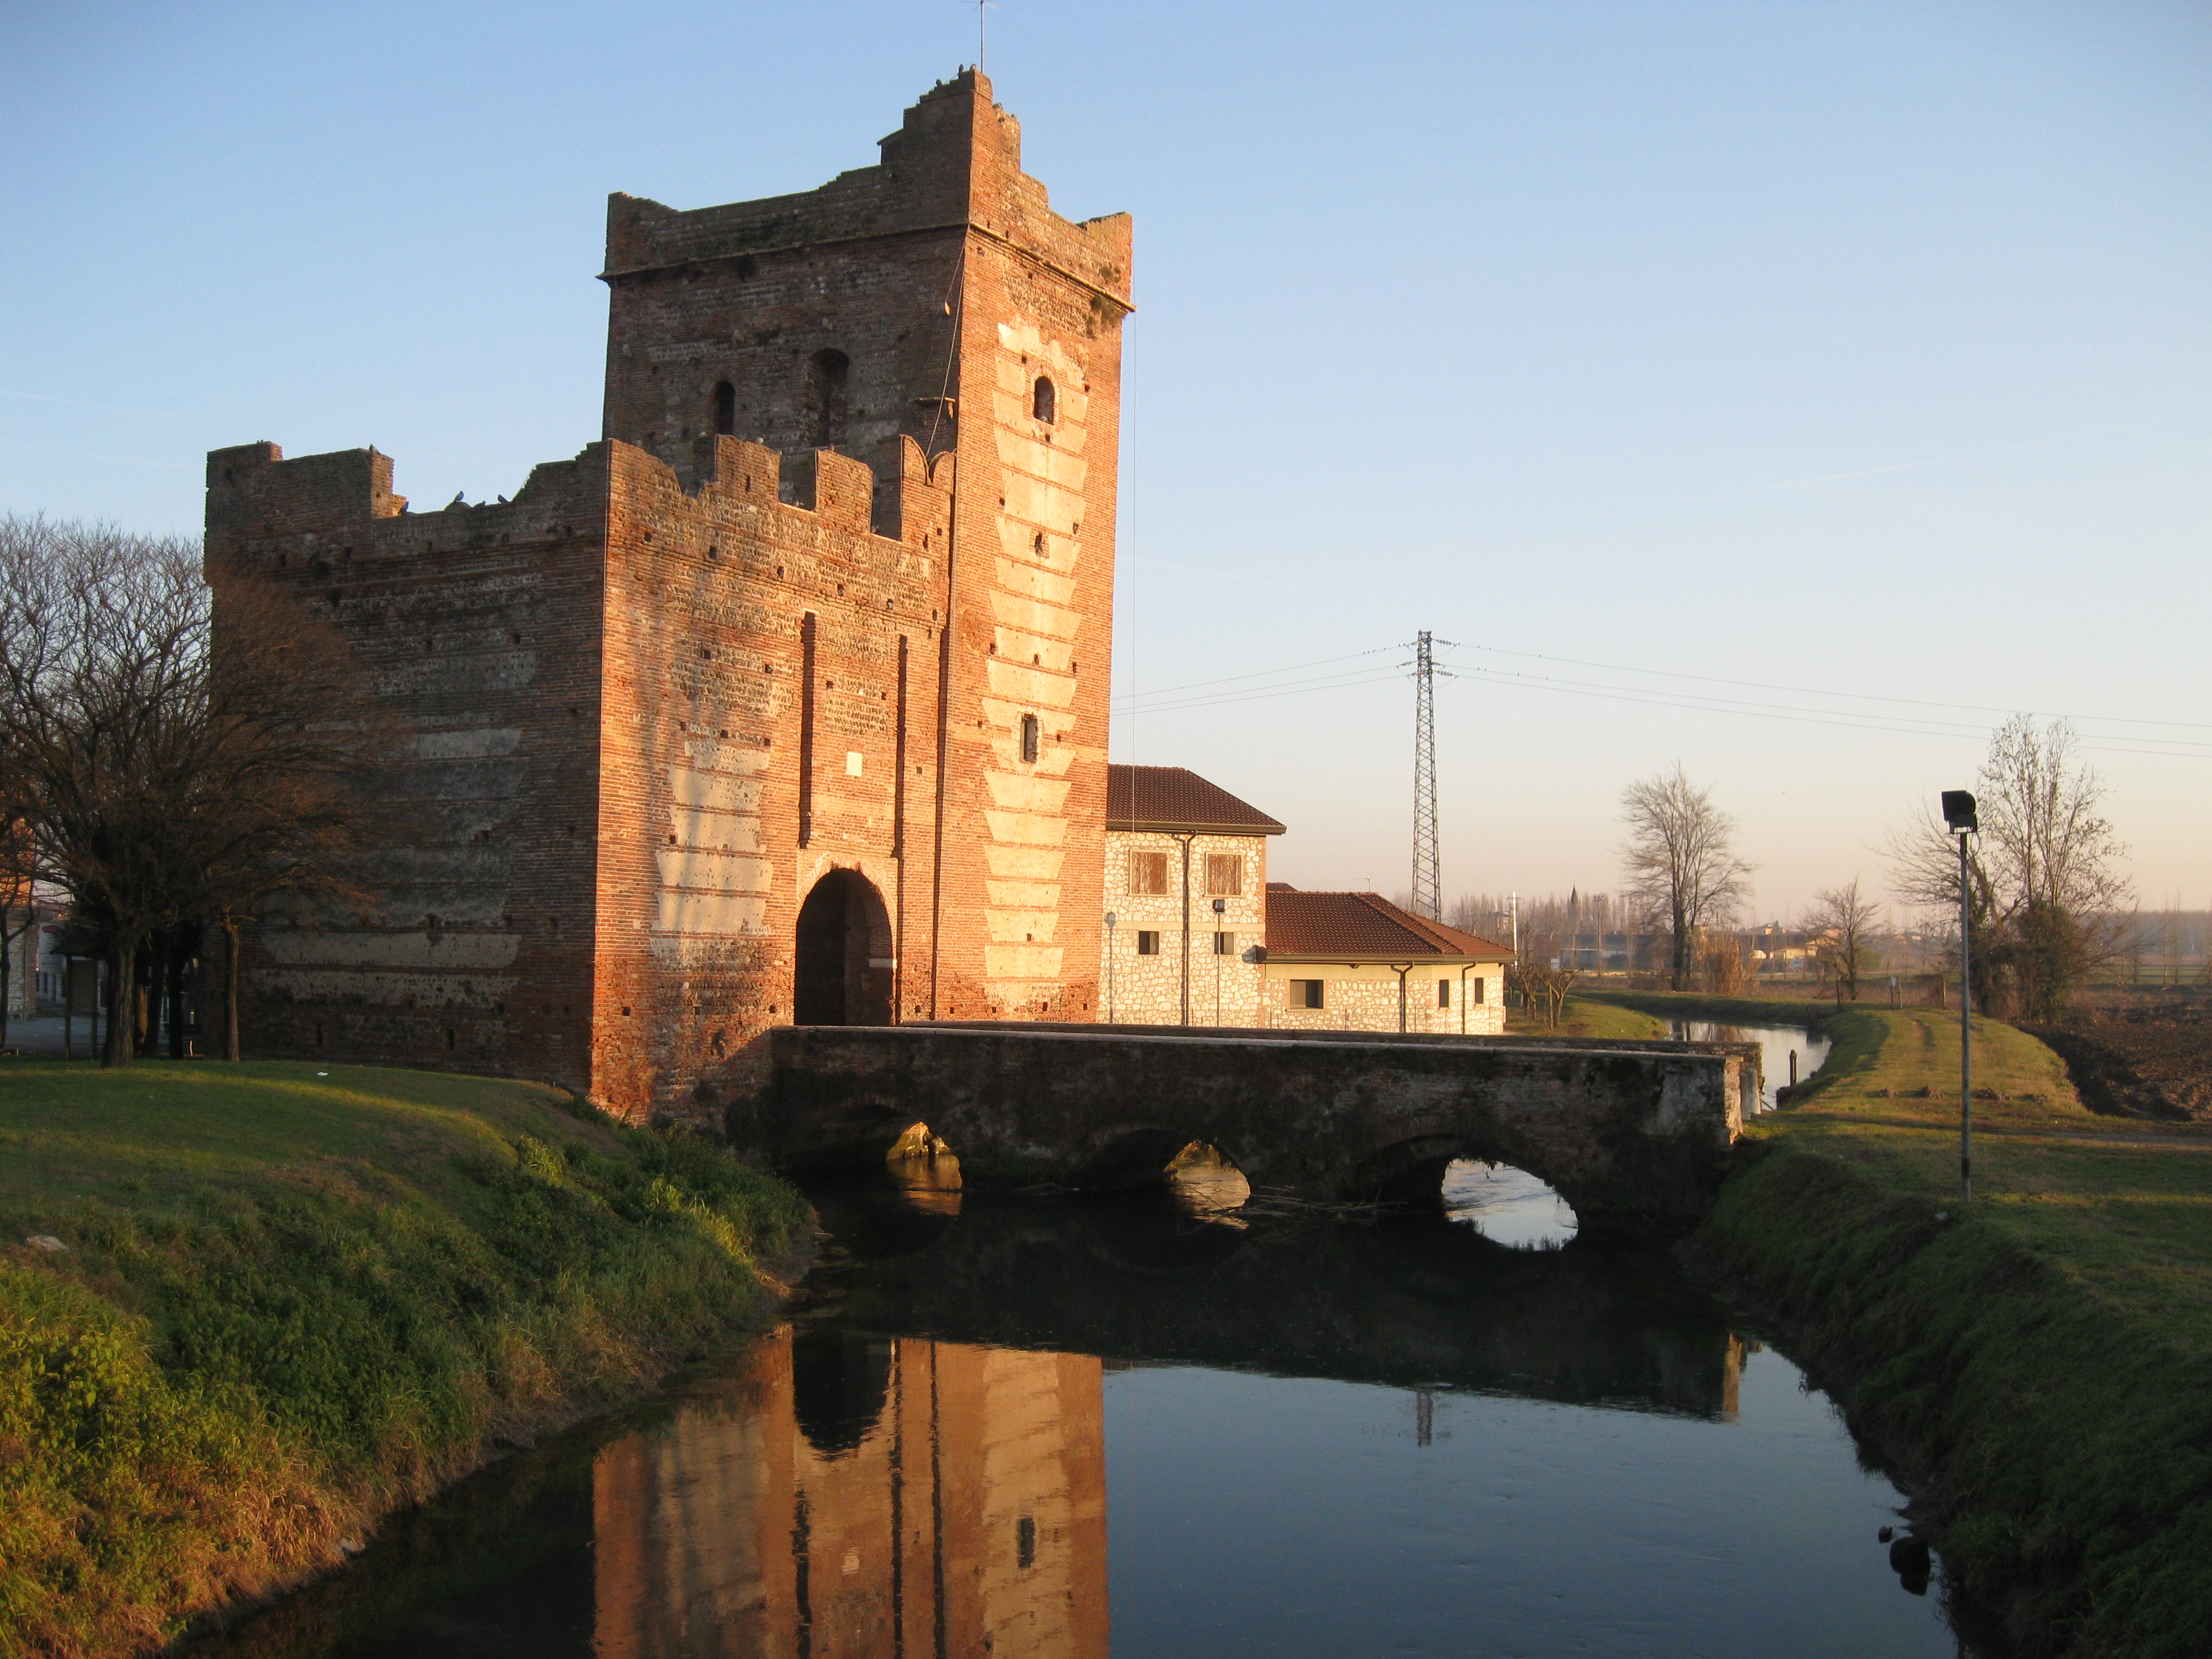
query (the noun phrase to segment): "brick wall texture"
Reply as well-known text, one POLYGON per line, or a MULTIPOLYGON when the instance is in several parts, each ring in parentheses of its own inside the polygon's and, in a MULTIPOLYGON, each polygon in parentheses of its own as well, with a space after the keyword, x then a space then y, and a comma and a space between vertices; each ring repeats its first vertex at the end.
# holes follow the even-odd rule
POLYGON ((808 999, 848 1018, 1097 1018, 1121 321, 1129 311, 1129 219, 1062 220, 1020 166, 1018 126, 974 72, 925 94, 868 166, 805 194, 688 212, 619 194, 610 204, 605 272, 611 307, 603 437, 570 460, 538 465, 513 501, 416 514, 394 492, 392 459, 369 449, 288 459, 265 442, 210 455, 206 545, 211 581, 240 569, 283 580, 341 629, 408 735, 380 782, 398 816, 358 874, 379 902, 360 916, 283 907, 243 940, 244 1027, 258 1052, 505 1072, 563 1083, 627 1114, 702 1115, 763 1077, 759 1037, 808 999))

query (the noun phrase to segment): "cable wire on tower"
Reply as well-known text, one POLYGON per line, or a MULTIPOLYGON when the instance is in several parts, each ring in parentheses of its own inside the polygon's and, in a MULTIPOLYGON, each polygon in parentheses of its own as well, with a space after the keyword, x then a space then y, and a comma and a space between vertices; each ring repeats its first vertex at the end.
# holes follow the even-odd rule
POLYGON ((1434 725, 1432 635, 1427 629, 1418 634, 1415 675, 1417 688, 1413 872, 1411 908, 1417 915, 1441 921, 1441 888, 1434 725))

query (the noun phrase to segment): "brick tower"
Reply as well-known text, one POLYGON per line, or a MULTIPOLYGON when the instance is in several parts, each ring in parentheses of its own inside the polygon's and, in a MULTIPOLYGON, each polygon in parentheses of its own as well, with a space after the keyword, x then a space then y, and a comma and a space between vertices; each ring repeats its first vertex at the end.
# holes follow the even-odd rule
POLYGON ((941 791, 932 845, 908 849, 909 887, 926 859, 933 895, 931 961, 907 963, 901 1016, 1095 1018, 1112 604, 1121 321, 1129 307, 1130 222, 1126 214, 1075 224, 1052 213, 1043 186, 1021 172, 1018 122, 993 102, 988 81, 970 70, 927 93, 881 144, 881 161, 807 193, 685 212, 621 194, 610 201, 605 278, 611 290, 604 435, 652 451, 684 476, 702 436, 730 434, 786 452, 836 451, 876 464, 878 501, 890 499, 900 437, 919 446, 934 478, 951 455, 951 538, 942 551, 947 628, 936 639, 943 694, 921 760, 941 791))
POLYGON ((1096 1018, 1105 793, 1121 323, 1128 312, 1129 220, 1064 221, 1019 167, 1018 125, 967 73, 926 94, 869 166, 805 194, 686 212, 619 194, 611 201, 605 273, 611 295, 603 437, 571 460, 539 465, 513 501, 413 514, 374 450, 289 459, 265 443, 210 454, 207 549, 211 580, 241 568, 289 585, 340 631, 410 735, 388 777, 399 823, 360 872, 380 910, 338 919, 295 905, 247 933, 244 1024, 258 1050, 506 1071, 567 1082, 621 1109, 702 1113, 747 1091, 769 1025, 941 1018, 1096 1018))

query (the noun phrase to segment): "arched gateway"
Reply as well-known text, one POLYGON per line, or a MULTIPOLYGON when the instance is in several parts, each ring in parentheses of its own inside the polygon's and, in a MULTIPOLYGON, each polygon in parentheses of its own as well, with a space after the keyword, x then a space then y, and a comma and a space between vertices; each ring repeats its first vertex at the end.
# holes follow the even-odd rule
POLYGON ((865 877, 851 870, 833 870, 817 882, 801 907, 796 924, 794 1023, 802 1025, 887 1025, 892 1023, 892 934, 887 909, 878 891, 865 877))

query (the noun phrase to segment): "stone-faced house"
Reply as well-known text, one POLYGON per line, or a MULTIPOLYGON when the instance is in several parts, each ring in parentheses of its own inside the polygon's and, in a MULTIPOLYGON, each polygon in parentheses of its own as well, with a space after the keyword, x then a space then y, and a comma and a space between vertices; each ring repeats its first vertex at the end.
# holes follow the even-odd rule
POLYGON ((1282 1028, 1389 1030, 1465 1035, 1498 1034, 1504 1030, 1504 970, 1513 954, 1507 947, 1411 913, 1373 893, 1304 891, 1273 883, 1266 891, 1267 936, 1263 1024, 1282 1028))
POLYGON ((1413 915, 1373 893, 1304 892, 1265 879, 1267 837, 1285 832, 1282 823, 1185 768, 1116 765, 1109 767, 1104 888, 1110 922, 1103 934, 1100 1018, 1124 1024, 1489 1034, 1504 1030, 1504 972, 1513 954, 1506 947, 1413 915))
POLYGON ((1112 921, 1104 928, 1099 1016, 1110 1023, 1248 1026, 1262 1024, 1267 837, 1284 833, 1284 825, 1185 768, 1118 765, 1109 767, 1104 904, 1112 921))

